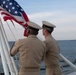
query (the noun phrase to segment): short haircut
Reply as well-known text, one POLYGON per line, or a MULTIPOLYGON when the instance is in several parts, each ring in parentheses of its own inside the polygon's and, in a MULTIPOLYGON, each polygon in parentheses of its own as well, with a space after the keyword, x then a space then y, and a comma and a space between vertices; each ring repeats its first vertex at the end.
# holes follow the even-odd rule
POLYGON ((43 25, 42 28, 44 28, 50 33, 52 33, 54 29, 55 28, 43 25))
POLYGON ((39 30, 31 27, 26 28, 31 32, 28 34, 37 35, 39 30))

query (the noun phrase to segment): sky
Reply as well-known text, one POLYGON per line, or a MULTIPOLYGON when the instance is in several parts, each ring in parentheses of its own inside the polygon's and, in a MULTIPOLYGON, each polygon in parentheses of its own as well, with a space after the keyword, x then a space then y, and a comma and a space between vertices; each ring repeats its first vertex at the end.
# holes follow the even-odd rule
MULTIPOLYGON (((53 37, 57 40, 76 40, 76 0, 16 0, 19 4, 24 10, 28 16, 30 20, 40 25, 41 27, 42 25, 42 21, 44 20, 49 22, 55 25, 56 27, 54 30, 53 34, 52 32, 53 37)), ((14 37, 12 36, 7 24, 5 27, 6 32, 8 39, 9 40, 14 40, 15 38, 17 39, 24 38, 23 33, 24 29, 19 25, 15 25, 15 29, 13 25, 10 24, 12 23, 8 21, 8 22, 10 25, 10 27, 14 35, 14 37)), ((42 32, 41 29, 38 35, 41 39, 45 39, 44 38, 42 34, 42 32)), ((4 21, 3 24, 5 25, 4 21)))

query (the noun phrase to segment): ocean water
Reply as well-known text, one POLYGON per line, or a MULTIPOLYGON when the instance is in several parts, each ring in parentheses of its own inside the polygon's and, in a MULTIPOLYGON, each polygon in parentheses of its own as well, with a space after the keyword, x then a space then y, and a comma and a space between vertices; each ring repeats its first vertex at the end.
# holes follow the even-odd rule
MULTIPOLYGON (((64 58, 65 57, 75 65, 76 65, 76 40, 60 40, 62 41, 58 41, 58 43, 60 47, 60 52, 63 56, 64 54, 64 58)), ((62 70, 62 72, 64 75, 68 75, 66 74, 76 71, 75 69, 74 71, 74 69, 69 66, 71 65, 68 65, 65 61, 61 59, 60 62, 62 70)))
MULTIPOLYGON (((69 60, 74 64, 76 65, 76 40, 60 40, 56 41, 58 42, 60 48, 60 52, 63 56, 64 54, 64 58, 65 57, 69 60)), ((60 63, 62 72, 63 75, 66 75, 71 72, 76 71, 68 65, 63 59, 60 59, 60 63)), ((46 71, 45 66, 44 62, 43 62, 39 65, 41 66, 40 71, 41 71, 41 75, 45 75, 45 69, 46 71)), ((14 57, 17 68, 19 69, 19 61, 17 60, 19 60, 18 56, 20 55, 18 54, 14 57)), ((0 62, 0 73, 3 73, 2 63, 0 62)), ((12 41, 9 42, 10 48, 11 48, 14 42, 12 41)), ((1 58, 0 60, 1 61, 1 58)))

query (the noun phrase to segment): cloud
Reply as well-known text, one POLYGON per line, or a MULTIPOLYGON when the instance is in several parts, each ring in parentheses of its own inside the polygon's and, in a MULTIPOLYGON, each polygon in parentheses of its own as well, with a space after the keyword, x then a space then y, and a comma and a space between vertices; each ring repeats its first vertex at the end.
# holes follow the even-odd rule
POLYGON ((30 19, 39 19, 37 18, 41 19, 39 18, 49 17, 54 15, 54 13, 48 12, 38 12, 40 13, 36 13, 30 14, 28 15, 30 19))
POLYGON ((73 24, 75 27, 76 21, 76 17, 75 13, 70 13, 66 12, 68 13, 61 11, 63 12, 58 11, 58 12, 53 11, 55 12, 47 11, 49 12, 41 12, 32 14, 28 14, 28 15, 30 19, 31 20, 39 24, 40 25, 42 25, 42 20, 45 20, 52 23, 56 25, 56 26, 63 27, 71 26, 72 28, 73 24))
MULTIPOLYGON (((41 25, 42 23, 41 24, 42 20, 44 20, 48 21, 56 25, 56 28, 53 34, 53 36, 57 39, 75 39, 76 35, 75 36, 76 28, 76 17, 75 13, 72 13, 68 12, 70 13, 66 12, 61 11, 63 12, 53 12, 55 13, 48 11, 50 12, 42 12, 31 14, 29 16, 30 19, 35 22, 41 25), (71 37, 71 35, 72 35, 72 36, 71 37)), ((42 33, 38 34, 43 38, 42 33)))
POLYGON ((36 12, 38 13, 28 14, 29 19, 34 22, 39 23, 37 24, 41 25, 43 20, 49 21, 49 19, 55 15, 55 13, 49 12, 36 12))
MULTIPOLYGON (((46 12, 39 12, 31 14, 28 14, 30 21, 31 19, 34 23, 35 22, 41 26, 42 26, 42 20, 45 20, 50 22, 56 25, 56 28, 54 32, 53 31, 53 35, 55 38, 60 40, 61 39, 74 39, 76 36, 75 34, 76 30, 76 17, 75 13, 72 13, 68 12, 70 13, 66 12, 62 12, 64 11, 60 12, 60 11, 57 12, 53 11, 55 12, 48 11, 46 12)), ((15 26, 16 30, 15 31, 14 26, 9 22, 10 27, 11 27, 14 34, 17 38, 23 38, 23 31, 24 31, 22 27, 16 23, 15 22, 15 26), (18 34, 16 34, 16 32, 17 30, 18 34)), ((13 36, 10 35, 12 35, 9 30, 7 25, 4 23, 5 28, 7 32, 6 32, 9 37, 8 36, 9 40, 11 40, 13 39, 13 36)), ((41 32, 40 32, 38 36, 40 36, 41 39, 43 39, 43 36, 41 32)))

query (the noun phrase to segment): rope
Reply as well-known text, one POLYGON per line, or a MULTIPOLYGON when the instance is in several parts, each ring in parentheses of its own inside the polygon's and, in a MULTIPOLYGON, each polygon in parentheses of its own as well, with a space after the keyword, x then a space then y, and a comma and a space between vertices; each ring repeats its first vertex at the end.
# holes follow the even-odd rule
MULTIPOLYGON (((17 40, 17 39, 11 29, 7 21, 6 22, 7 24, 15 40, 17 40)), ((15 28, 15 30, 16 30, 16 29, 15 28)))

